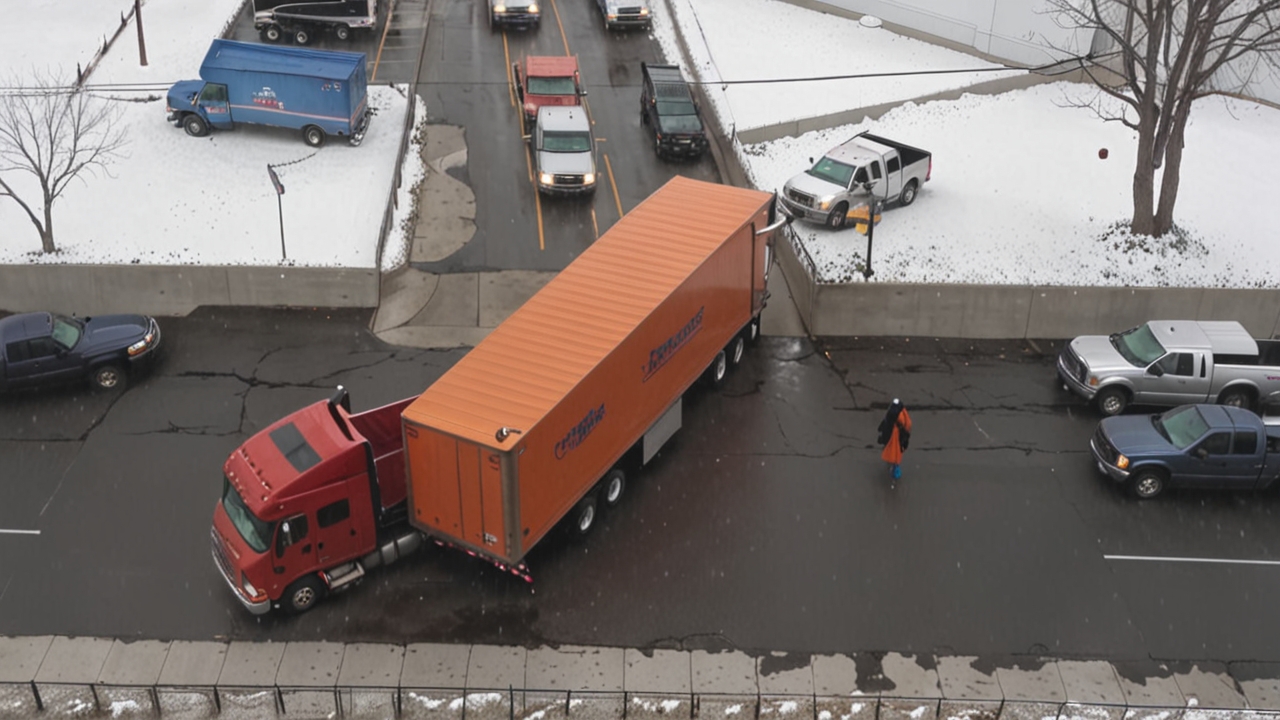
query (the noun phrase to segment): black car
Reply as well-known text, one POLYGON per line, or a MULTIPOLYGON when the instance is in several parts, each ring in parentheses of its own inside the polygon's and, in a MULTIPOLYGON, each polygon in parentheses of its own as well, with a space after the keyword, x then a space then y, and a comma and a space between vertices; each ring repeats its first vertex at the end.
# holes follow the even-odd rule
POLYGON ((13 315, 0 319, 0 391, 88 380, 96 387, 106 389, 124 386, 128 371, 151 360, 156 354, 161 336, 157 321, 147 316, 122 314, 83 318, 68 317, 53 313, 36 312, 13 315))
POLYGON ((668 156, 698 158, 708 149, 708 141, 697 105, 688 84, 684 79, 678 66, 672 65, 654 65, 642 62, 641 122, 653 133, 655 151, 659 157, 668 156))

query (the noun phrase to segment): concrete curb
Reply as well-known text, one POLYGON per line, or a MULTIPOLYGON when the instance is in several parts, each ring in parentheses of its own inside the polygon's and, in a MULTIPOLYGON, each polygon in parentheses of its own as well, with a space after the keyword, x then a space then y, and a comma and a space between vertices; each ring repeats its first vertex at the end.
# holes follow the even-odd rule
POLYGON ((288 716, 456 719, 570 716, 585 718, 787 718, 891 720, 1004 720, 1177 718, 1280 717, 1280 663, 1181 663, 1080 661, 1033 657, 994 660, 975 657, 872 653, 821 655, 572 646, 527 648, 489 645, 142 641, 40 636, 0 638, 0 715, 7 717, 110 715, 114 716, 189 718, 288 716))

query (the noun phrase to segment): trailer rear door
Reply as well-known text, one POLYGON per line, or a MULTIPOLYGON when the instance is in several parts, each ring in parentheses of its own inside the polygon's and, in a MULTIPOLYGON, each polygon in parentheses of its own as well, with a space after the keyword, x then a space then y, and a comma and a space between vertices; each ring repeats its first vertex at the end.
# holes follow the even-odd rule
POLYGON ((415 467, 426 471, 413 477, 414 510, 417 522, 447 537, 456 539, 477 549, 502 557, 507 555, 503 518, 503 503, 500 454, 476 444, 439 433, 419 428, 410 428, 419 436, 408 440, 417 447, 411 450, 415 467))

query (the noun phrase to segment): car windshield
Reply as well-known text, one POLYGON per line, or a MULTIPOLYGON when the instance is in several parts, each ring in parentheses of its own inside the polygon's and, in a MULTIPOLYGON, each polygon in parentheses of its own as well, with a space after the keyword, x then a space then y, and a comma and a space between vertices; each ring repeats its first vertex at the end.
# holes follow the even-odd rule
POLYGON ((588 132, 576 131, 547 131, 543 133, 541 149, 545 151, 570 153, 575 152, 587 152, 591 150, 591 137, 588 132))
POLYGON ((1126 361, 1137 367, 1145 367, 1165 355, 1165 349, 1155 337, 1148 325, 1143 325, 1124 332, 1110 335, 1110 342, 1126 361))
POLYGON ((697 133, 702 131, 702 126, 699 117, 695 114, 665 115, 659 114, 662 131, 668 133, 697 133))
POLYGON ((806 172, 810 175, 834 184, 847 188, 856 168, 850 165, 836 161, 828 157, 824 157, 806 172))
POLYGON ((1173 409, 1161 415, 1153 416, 1152 421, 1154 427, 1162 436, 1178 449, 1185 449, 1201 438, 1209 428, 1200 411, 1196 406, 1190 405, 1173 409))
POLYGON ((80 323, 73 319, 55 315, 52 322, 52 336, 55 343, 68 350, 74 347, 82 335, 82 327, 80 323))
POLYGON ((238 493, 224 476, 224 485, 222 497, 222 504, 230 520, 246 543, 257 552, 265 552, 269 546, 271 538, 274 532, 274 523, 270 523, 257 518, 246 506, 238 493))
POLYGON ((576 95, 576 85, 573 77, 528 77, 527 82, 527 93, 534 95, 576 95))

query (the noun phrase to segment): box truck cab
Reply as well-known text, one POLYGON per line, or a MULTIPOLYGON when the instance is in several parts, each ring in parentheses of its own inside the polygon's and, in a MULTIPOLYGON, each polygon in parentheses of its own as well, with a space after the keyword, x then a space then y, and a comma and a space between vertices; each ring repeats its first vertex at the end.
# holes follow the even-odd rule
POLYGON ((630 480, 682 425, 683 396, 701 377, 716 385, 743 359, 747 343, 758 334, 772 252, 774 198, 768 193, 676 177, 623 218, 418 397, 358 414, 349 412, 344 394, 297 411, 248 439, 224 464, 224 493, 213 514, 213 556, 223 577, 244 606, 259 614, 277 605, 300 613, 327 592, 352 586, 370 568, 393 561, 430 539, 443 546, 459 548, 529 581, 527 553, 558 526, 584 536, 594 527, 598 513, 619 504, 630 480))
POLYGON ((201 66, 199 80, 181 80, 170 88, 167 97, 168 120, 195 137, 207 135, 211 129, 232 129, 237 123, 266 125, 300 130, 304 141, 315 148, 323 145, 328 136, 345 136, 353 146, 361 143, 370 120, 365 54, 257 44, 215 38, 201 66))

